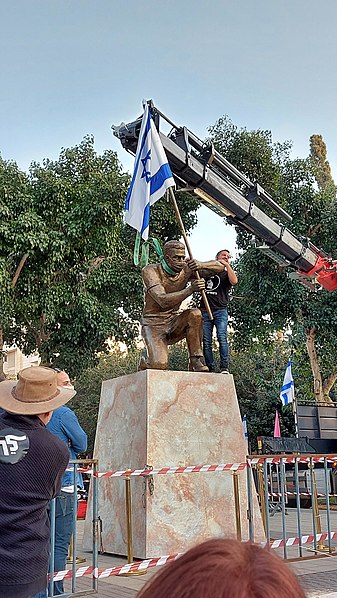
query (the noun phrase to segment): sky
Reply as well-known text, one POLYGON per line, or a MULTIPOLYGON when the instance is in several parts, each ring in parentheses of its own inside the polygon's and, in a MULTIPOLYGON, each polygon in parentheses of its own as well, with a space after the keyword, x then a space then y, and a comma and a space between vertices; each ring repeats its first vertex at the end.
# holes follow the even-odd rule
MULTIPOLYGON (((133 120, 140 115, 142 99, 153 99, 155 105, 176 124, 186 126, 203 140, 207 135, 207 129, 226 113, 239 128, 272 130, 274 141, 293 140, 293 156, 306 157, 309 150, 309 139, 312 134, 323 134, 333 175, 337 178, 337 49, 336 33, 337 13, 336 0, 213 0, 146 0, 5 0, 1 0, 0 7, 0 108, 0 151, 2 158, 15 160, 21 169, 28 169, 30 163, 44 158, 57 159, 61 148, 77 145, 86 134, 93 134, 98 153, 110 148, 116 151, 124 169, 132 171, 133 161, 111 132, 111 125, 133 120)), ((219 217, 204 207, 198 213, 198 225, 191 237, 192 254, 199 259, 212 259, 217 250, 225 247, 235 252, 235 231, 219 217)))

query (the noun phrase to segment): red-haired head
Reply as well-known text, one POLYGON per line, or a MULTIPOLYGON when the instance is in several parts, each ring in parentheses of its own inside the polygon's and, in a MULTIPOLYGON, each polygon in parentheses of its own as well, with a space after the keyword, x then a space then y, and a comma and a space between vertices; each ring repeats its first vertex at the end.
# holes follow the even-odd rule
POLYGON ((284 561, 269 549, 247 542, 241 542, 231 539, 211 539, 191 549, 180 558, 164 567, 143 589, 138 595, 139 598, 306 598, 295 575, 284 561))

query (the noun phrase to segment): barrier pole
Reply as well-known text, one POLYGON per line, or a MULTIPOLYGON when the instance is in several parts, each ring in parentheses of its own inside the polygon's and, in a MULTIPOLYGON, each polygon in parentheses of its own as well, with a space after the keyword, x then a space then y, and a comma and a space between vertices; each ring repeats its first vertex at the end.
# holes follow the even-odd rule
MULTIPOLYGON (((131 479, 130 475, 124 476, 125 484, 125 499, 126 517, 127 539, 127 560, 128 564, 133 563, 133 548, 132 525, 132 512, 131 489, 131 479)), ((129 571, 121 575, 123 576, 137 576, 142 575, 148 572, 145 570, 140 570, 136 571, 129 571)))
MULTIPOLYGON (((316 534, 322 534, 322 529, 319 509, 318 504, 317 489, 316 478, 314 468, 314 464, 312 461, 311 465, 312 479, 312 495, 313 507, 316 525, 316 534)), ((329 547, 320 540, 317 545, 317 551, 329 552, 329 547)))
POLYGON ((267 533, 267 529, 266 508, 265 498, 264 481, 263 466, 260 462, 257 466, 258 482, 260 500, 261 512, 264 529, 265 534, 267 533))
POLYGON ((237 471, 233 471, 233 482, 234 496, 235 504, 236 526, 236 532, 237 538, 240 542, 242 540, 241 519, 240 506, 239 483, 239 475, 237 471))
MULTIPOLYGON (((300 495, 299 482, 299 470, 298 461, 296 457, 295 459, 295 479, 296 501, 297 523, 297 531, 298 535, 301 539, 302 536, 301 515, 300 495)), ((299 556, 302 557, 303 555, 302 546, 300 542, 298 546, 299 552, 299 556)))
POLYGON ((324 458, 324 473, 325 483, 326 505, 326 516, 327 522, 328 540, 328 544, 329 552, 331 553, 335 551, 335 548, 331 546, 331 533, 330 510, 330 498, 329 494, 332 489, 329 488, 328 480, 329 472, 327 465, 327 460, 325 456, 324 458))
POLYGON ((285 465, 284 459, 281 456, 280 461, 280 476, 281 498, 282 520, 282 536, 284 544, 283 549, 283 553, 284 559, 287 559, 287 546, 286 541, 287 537, 285 516, 286 514, 286 506, 285 499, 287 496, 286 478, 285 465))
MULTIPOLYGON (((269 486, 268 481, 268 465, 266 459, 263 464, 263 471, 264 493, 265 507, 266 523, 266 527, 265 529, 267 541, 268 545, 270 542, 270 525, 269 514, 270 510, 269 499, 269 494, 268 490, 269 486)), ((272 489, 271 487, 271 491, 272 493, 272 489)))
MULTIPOLYGON (((252 489, 252 477, 253 475, 251 465, 249 459, 247 459, 246 462, 247 486, 248 504, 247 515, 249 526, 249 540, 254 543, 254 509, 252 489)), ((253 481, 255 491, 254 479, 253 481)))
MULTIPOLYGON (((94 459, 91 463, 93 470, 93 476, 90 484, 92 488, 92 537, 93 541, 92 564, 95 573, 97 572, 98 568, 98 545, 99 523, 101 520, 98 515, 98 480, 97 475, 98 461, 94 459)), ((95 574, 92 578, 92 588, 98 592, 98 580, 95 574)))
POLYGON ((55 547, 55 521, 56 503, 56 499, 53 499, 50 504, 50 510, 51 532, 51 542, 50 557, 49 570, 50 574, 50 578, 48 586, 48 597, 54 598, 54 586, 53 579, 55 571, 54 559, 55 547))

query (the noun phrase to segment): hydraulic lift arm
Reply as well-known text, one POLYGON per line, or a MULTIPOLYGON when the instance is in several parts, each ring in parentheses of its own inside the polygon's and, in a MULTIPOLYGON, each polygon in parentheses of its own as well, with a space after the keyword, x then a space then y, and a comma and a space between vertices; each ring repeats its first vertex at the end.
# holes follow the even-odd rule
MULTIPOLYGON (((337 290, 337 264, 324 252, 315 247, 310 241, 297 238, 286 226, 286 222, 290 223, 292 219, 259 184, 251 181, 216 150, 212 144, 203 142, 185 127, 178 127, 163 114, 149 101, 151 113, 160 135, 165 152, 178 188, 198 197, 200 201, 222 217, 227 217, 229 221, 245 229, 264 243, 260 249, 280 264, 293 266, 298 270, 289 276, 313 289, 316 282, 326 290, 331 291, 337 290), (262 210, 261 204, 268 205, 277 216, 272 218, 262 210), (162 119, 172 128, 167 135, 160 130, 162 119)), ((114 135, 119 138, 124 148, 132 154, 136 152, 142 117, 140 117, 133 122, 112 127, 114 135)))

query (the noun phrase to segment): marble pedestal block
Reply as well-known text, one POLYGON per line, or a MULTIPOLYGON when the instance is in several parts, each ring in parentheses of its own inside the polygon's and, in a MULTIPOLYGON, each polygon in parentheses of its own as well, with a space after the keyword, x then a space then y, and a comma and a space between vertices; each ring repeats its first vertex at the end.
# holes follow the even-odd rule
MULTIPOLYGON (((148 370, 102 382, 102 387, 94 454, 99 461, 99 472, 140 468, 150 464, 153 468, 209 464, 245 462, 246 449, 240 414, 232 375, 173 371, 148 370)), ((133 540, 134 557, 147 558, 184 551, 196 543, 215 536, 236 537, 233 483, 233 472, 225 472, 158 475, 153 476, 154 490, 151 495, 145 477, 131 477, 133 540)), ((99 514, 102 520, 104 551, 125 556, 127 543, 125 504, 125 480, 121 478, 99 478, 99 514)), ((242 538, 248 540, 246 470, 238 472, 241 509, 242 538)), ((254 525, 256 542, 264 539, 261 521, 259 517, 254 525)), ((86 528, 90 537, 91 523, 87 520, 86 528)), ((254 515, 259 516, 257 502, 254 515)))

